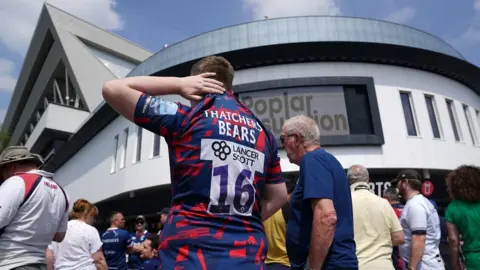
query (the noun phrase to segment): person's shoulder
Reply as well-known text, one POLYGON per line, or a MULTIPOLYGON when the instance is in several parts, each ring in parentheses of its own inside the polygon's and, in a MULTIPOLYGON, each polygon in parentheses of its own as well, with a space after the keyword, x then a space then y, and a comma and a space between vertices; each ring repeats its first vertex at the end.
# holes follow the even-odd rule
POLYGON ((83 227, 84 225, 85 229, 92 233, 98 234, 98 229, 91 225, 86 223, 84 223, 83 227))
POLYGON ((131 233, 130 233, 124 229, 118 228, 117 228, 112 231, 114 231, 119 235, 121 235, 123 237, 128 236, 126 237, 131 237, 131 233))
POLYGON ((12 176, 3 182, 0 186, 0 190, 2 190, 2 193, 7 194, 7 198, 10 194, 12 196, 16 196, 26 188, 24 180, 21 177, 17 176, 12 176))
POLYGON ((8 185, 8 186, 13 185, 24 185, 24 179, 20 176, 17 175, 10 177, 3 182, 1 186, 8 185))
POLYGON ((304 157, 308 159, 317 159, 328 160, 332 158, 335 158, 332 154, 322 148, 318 148, 314 150, 307 153, 306 153, 304 157))
POLYGON ((372 193, 372 194, 375 198, 375 203, 382 207, 384 209, 382 210, 386 210, 390 211, 394 209, 387 200, 377 195, 372 193))
POLYGON ((448 205, 447 209, 448 208, 450 207, 453 208, 457 208, 467 206, 465 203, 459 200, 452 200, 448 205))
MULTIPOLYGON (((304 163, 317 162, 325 165, 332 166, 332 168, 335 168, 335 166, 340 166, 341 168, 341 165, 337 159, 332 154, 325 150, 321 148, 306 153, 302 159, 302 163, 304 163)), ((342 169, 343 171, 343 166, 342 169)))

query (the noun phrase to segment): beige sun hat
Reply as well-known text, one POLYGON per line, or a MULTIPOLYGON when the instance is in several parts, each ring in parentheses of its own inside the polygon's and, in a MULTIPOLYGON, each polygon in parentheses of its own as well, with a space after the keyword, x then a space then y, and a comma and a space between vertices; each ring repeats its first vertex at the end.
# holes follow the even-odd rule
POLYGON ((31 153, 26 147, 22 146, 10 146, 6 148, 5 148, 1 154, 0 155, 0 168, 6 165, 6 164, 18 162, 23 161, 31 161, 35 162, 38 166, 40 166, 44 164, 43 158, 39 155, 31 153))

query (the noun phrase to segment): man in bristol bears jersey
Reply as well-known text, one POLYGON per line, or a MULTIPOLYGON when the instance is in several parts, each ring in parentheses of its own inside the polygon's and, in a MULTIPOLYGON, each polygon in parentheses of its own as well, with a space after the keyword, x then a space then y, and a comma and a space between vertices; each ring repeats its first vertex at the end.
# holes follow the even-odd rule
POLYGON ((107 82, 103 89, 103 97, 115 110, 138 125, 164 137, 169 147, 172 191, 172 209, 160 237, 160 256, 163 269, 243 269, 265 269, 264 260, 267 244, 261 223, 283 206, 287 199, 286 187, 282 178, 276 143, 272 135, 257 119, 232 93, 233 69, 229 62, 221 57, 212 56, 202 59, 192 67, 191 76, 182 78, 170 77, 131 77, 107 82), (158 96, 176 94, 191 101, 191 106, 167 101, 158 96))

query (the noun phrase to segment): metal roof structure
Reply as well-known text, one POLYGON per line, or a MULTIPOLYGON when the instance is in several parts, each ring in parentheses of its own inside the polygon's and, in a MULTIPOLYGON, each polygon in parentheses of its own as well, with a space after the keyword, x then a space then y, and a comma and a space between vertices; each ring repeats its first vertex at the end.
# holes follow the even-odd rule
POLYGON ((82 109, 89 112, 94 111, 103 100, 101 96, 101 87, 106 80, 126 76, 135 67, 150 56, 151 52, 112 33, 97 27, 49 4, 44 4, 22 66, 3 124, 2 129, 11 135, 10 144, 19 144, 22 140, 24 133, 29 132, 29 124, 35 126, 49 102, 54 102, 47 96, 52 92, 63 103, 60 105, 69 105, 70 100, 74 99, 73 103, 82 103, 82 109), (40 110, 39 117, 34 115, 40 110), (59 82, 65 83, 65 88, 59 82))

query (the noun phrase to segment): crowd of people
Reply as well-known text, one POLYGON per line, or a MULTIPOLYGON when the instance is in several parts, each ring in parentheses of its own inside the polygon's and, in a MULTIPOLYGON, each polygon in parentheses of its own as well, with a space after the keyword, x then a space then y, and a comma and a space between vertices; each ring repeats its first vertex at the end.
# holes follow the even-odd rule
MULTIPOLYGON (((43 162, 41 157, 20 146, 7 147, 0 155, 0 169, 2 180, 0 188, 0 269, 166 269, 170 270, 211 269, 270 269, 339 269, 343 270, 366 269, 446 269, 439 248, 442 236, 442 223, 434 204, 420 193, 422 176, 414 170, 402 170, 392 182, 396 187, 386 191, 383 199, 370 192, 368 169, 361 165, 351 166, 346 172, 336 157, 321 147, 319 126, 312 118, 301 115, 286 119, 281 131, 280 140, 290 162, 299 165, 299 178, 286 180, 282 173, 276 140, 260 121, 237 99, 232 90, 234 69, 224 57, 211 56, 196 62, 189 77, 130 77, 107 82, 102 93, 107 103, 127 119, 148 130, 164 137, 169 146, 172 199, 170 209, 161 210, 163 226, 159 235, 147 232, 145 218, 139 215, 135 221, 136 232, 130 233, 125 230, 125 218, 120 211, 110 214, 110 226, 105 232, 99 232, 92 225, 99 211, 89 200, 79 199, 70 206, 68 196, 61 186, 53 180, 53 175, 39 169, 43 162), (163 100, 162 95, 179 95, 191 102, 190 106, 163 100)), ((452 269, 480 269, 480 234, 476 233, 480 224, 480 167, 465 165, 454 170, 445 178, 452 201, 444 215, 452 269)))

